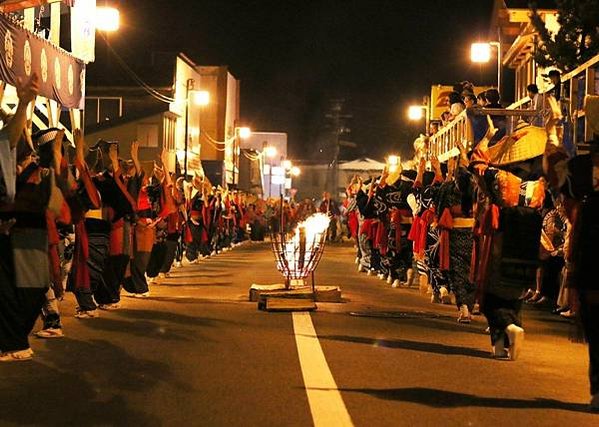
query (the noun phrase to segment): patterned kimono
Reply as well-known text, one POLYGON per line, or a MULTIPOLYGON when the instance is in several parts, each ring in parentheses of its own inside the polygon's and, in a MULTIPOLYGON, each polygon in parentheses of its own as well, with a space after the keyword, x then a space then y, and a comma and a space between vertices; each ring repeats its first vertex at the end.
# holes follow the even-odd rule
MULTIPOLYGON (((86 178, 80 182, 80 193, 88 199, 88 210, 85 215, 85 219, 76 224, 76 243, 75 256, 69 282, 69 289, 75 293, 81 311, 92 311, 97 308, 96 304, 108 304, 117 303, 120 299, 120 281, 122 270, 122 264, 118 263, 113 264, 109 262, 111 254, 119 255, 122 245, 119 240, 124 238, 122 234, 116 231, 121 229, 118 225, 120 220, 132 213, 132 200, 124 185, 118 170, 114 176, 106 170, 92 177, 91 183, 86 178)), ((79 166, 82 178, 88 174, 83 166, 79 166)))
POLYGON ((470 278, 470 271, 473 242, 472 229, 475 221, 471 218, 472 204, 472 184, 470 174, 467 170, 461 168, 456 171, 456 178, 441 185, 438 196, 437 206, 439 213, 440 247, 439 256, 440 268, 445 272, 449 287, 456 297, 456 304, 459 309, 464 304, 472 311, 475 298, 475 287, 470 278))
POLYGON ((364 191, 359 190, 356 196, 356 202, 360 215, 360 219, 358 235, 358 239, 361 256, 360 260, 360 264, 363 269, 368 270, 374 268, 378 263, 375 252, 373 257, 373 247, 375 226, 378 222, 375 206, 374 198, 370 199, 364 191))
POLYGON ((210 223, 209 208, 200 191, 191 198, 189 210, 189 220, 187 224, 188 232, 186 238, 187 247, 186 248, 186 256, 188 260, 192 262, 196 260, 199 255, 210 255, 209 242, 209 232, 208 227, 210 223))
POLYGON ((130 182, 131 194, 137 194, 137 198, 134 202, 136 220, 133 231, 133 255, 130 262, 129 273, 125 278, 123 286, 126 291, 135 294, 143 294, 149 291, 147 281, 145 276, 147 267, 150 260, 152 248, 155 242, 156 232, 153 223, 156 216, 156 212, 153 203, 157 196, 157 187, 149 184, 145 185, 144 172, 130 182))
MULTIPOLYGON (((5 186, 0 197, 0 219, 4 222, 14 222, 11 227, 7 227, 6 233, 0 234, 0 351, 4 352, 21 351, 29 348, 28 337, 40 313, 48 287, 56 274, 50 251, 54 240, 51 228, 57 218, 63 217, 65 222, 70 221, 70 211, 65 203, 64 195, 56 183, 58 178, 53 169, 42 168, 33 163, 23 170, 16 179, 16 195, 8 195, 6 175, 13 173, 8 162, 3 162, 2 167, 3 182, 5 186)), ((0 144, 9 143, 0 137, 0 144)))
POLYGON ((387 237, 386 242, 386 250, 381 262, 384 275, 390 275, 393 281, 398 279, 404 283, 407 279, 407 272, 412 264, 412 248, 408 241, 408 235, 412 220, 412 214, 407 201, 407 196, 413 192, 413 183, 406 180, 399 180, 393 185, 388 185, 376 192, 376 197, 381 204, 385 205, 385 209, 386 217, 384 221, 386 228, 387 237))
POLYGON ((439 295, 441 287, 447 287, 447 279, 444 271, 440 268, 439 261, 439 254, 440 230, 436 226, 437 212, 437 208, 435 204, 441 184, 440 177, 435 177, 430 173, 424 173, 424 183, 416 182, 414 185, 414 193, 419 205, 419 211, 415 218, 409 235, 409 239, 414 242, 414 252, 420 274, 426 275, 435 295, 439 295))

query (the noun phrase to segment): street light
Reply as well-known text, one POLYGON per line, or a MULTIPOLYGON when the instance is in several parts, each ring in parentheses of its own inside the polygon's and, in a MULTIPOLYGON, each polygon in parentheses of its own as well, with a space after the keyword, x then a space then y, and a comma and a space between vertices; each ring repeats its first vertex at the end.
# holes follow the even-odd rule
POLYGON ((210 102, 210 93, 207 91, 198 90, 194 90, 190 92, 192 92, 195 105, 200 106, 207 106, 210 102))
POLYGON ((292 168, 291 166, 290 173, 291 175, 296 177, 300 175, 301 173, 301 169, 299 167, 295 166, 293 166, 292 168))
POLYGON ((429 122, 429 97, 424 97, 422 105, 415 105, 409 106, 408 111, 408 118, 413 121, 418 121, 422 120, 424 114, 425 122, 425 134, 428 134, 429 122))
POLYGON ((502 65, 501 60, 501 45, 499 42, 495 42, 479 42, 471 44, 471 61, 475 63, 488 63, 491 59, 491 52, 493 46, 497 49, 497 89, 501 94, 501 69, 502 65))
POLYGON ((118 30, 120 25, 120 14, 118 9, 110 7, 96 7, 95 16, 95 20, 96 28, 101 31, 109 32, 113 32, 118 30))
POLYGON ((236 126, 234 130, 235 133, 233 141, 233 147, 232 158, 232 162, 233 184, 236 186, 238 183, 239 167, 238 163, 239 163, 238 157, 239 158, 241 150, 241 140, 247 139, 251 137, 252 133, 251 129, 248 127, 240 127, 236 126))
POLYGON ((272 146, 268 146, 264 148, 264 153, 266 156, 267 157, 272 158, 276 156, 277 155, 277 151, 276 147, 272 146))
POLYGON ((241 139, 247 139, 250 137, 251 137, 252 132, 250 128, 248 127, 239 127, 238 130, 238 134, 241 139))
POLYGON ((410 106, 408 110, 408 116, 410 120, 417 121, 421 120, 423 116, 423 111, 422 106, 410 106))

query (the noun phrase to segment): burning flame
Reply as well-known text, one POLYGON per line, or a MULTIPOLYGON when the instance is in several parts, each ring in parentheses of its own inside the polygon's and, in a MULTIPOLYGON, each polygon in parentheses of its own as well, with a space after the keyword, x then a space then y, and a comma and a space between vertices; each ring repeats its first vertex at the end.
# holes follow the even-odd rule
POLYGON ((296 226, 292 239, 284 243, 282 258, 278 262, 278 269, 282 272, 289 270, 290 275, 296 278, 304 277, 309 273, 310 265, 314 259, 316 251, 318 251, 322 235, 327 232, 330 222, 329 216, 323 213, 315 213, 296 226), (285 268, 283 259, 287 261, 288 268, 285 268))

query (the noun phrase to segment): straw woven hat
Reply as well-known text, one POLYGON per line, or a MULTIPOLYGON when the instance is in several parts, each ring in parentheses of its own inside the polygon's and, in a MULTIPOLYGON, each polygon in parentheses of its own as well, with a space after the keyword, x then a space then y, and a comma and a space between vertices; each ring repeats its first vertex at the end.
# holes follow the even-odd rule
POLYGON ((543 155, 547 139, 547 135, 544 128, 533 126, 521 120, 512 135, 503 137, 497 144, 488 148, 488 154, 492 164, 505 165, 527 160, 543 155))

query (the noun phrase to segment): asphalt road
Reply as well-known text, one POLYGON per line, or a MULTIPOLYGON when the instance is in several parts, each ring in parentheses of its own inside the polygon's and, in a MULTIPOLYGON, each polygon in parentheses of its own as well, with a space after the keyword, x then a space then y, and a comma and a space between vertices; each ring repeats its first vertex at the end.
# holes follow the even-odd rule
POLYGON ((61 305, 66 338, 54 340, 30 339, 36 355, 33 361, 0 365, 0 425, 95 426, 310 426, 318 419, 319 425, 395 426, 599 426, 599 415, 587 413, 588 393, 586 347, 568 342, 568 323, 536 308, 525 310, 526 343, 520 360, 510 363, 489 358, 489 342, 483 317, 468 325, 457 325, 453 306, 432 305, 414 289, 393 289, 375 278, 356 273, 351 246, 328 246, 316 276, 320 284, 341 285, 345 303, 318 303, 318 310, 310 315, 260 312, 247 298, 251 283, 281 283, 268 244, 248 244, 200 263, 174 270, 172 276, 151 288, 151 297, 142 300, 124 297, 121 310, 102 312, 100 318, 83 320, 73 318, 75 302, 70 294, 61 305), (317 337, 297 325, 313 326, 317 337))

